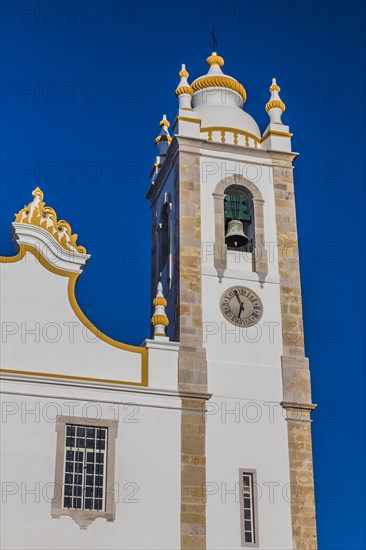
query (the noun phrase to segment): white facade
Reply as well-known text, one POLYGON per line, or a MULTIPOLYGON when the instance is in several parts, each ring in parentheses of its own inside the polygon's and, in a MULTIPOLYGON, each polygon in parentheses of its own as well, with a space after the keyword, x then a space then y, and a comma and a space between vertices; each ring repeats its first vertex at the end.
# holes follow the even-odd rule
POLYGON ((141 349, 120 344, 99 333, 94 333, 77 304, 73 288, 81 267, 88 259, 88 255, 68 252, 44 229, 31 224, 14 223, 15 236, 21 252, 14 258, 1 258, 1 310, 2 332, 1 360, 2 378, 1 474, 2 486, 2 547, 8 549, 113 548, 170 549, 179 547, 180 519, 180 419, 181 398, 177 390, 177 358, 179 346, 168 341, 147 340, 141 349), (117 420, 114 485, 115 501, 115 520, 96 519, 84 530, 68 516, 51 517, 53 493, 63 489, 55 485, 56 429, 57 417, 65 417, 72 424, 75 418, 95 421, 97 426, 108 420, 117 420))
MULTIPOLYGON (((208 406, 207 427, 207 481, 209 489, 207 513, 207 547, 211 549, 240 549, 240 524, 238 520, 239 492, 238 468, 256 469, 257 473, 258 493, 258 526, 260 547, 268 549, 292 548, 291 507, 289 495, 290 477, 286 418, 280 405, 283 397, 281 364, 282 348, 282 329, 274 197, 270 161, 261 158, 260 170, 253 170, 253 182, 261 192, 264 200, 264 230, 269 251, 272 255, 265 284, 262 289, 246 252, 228 251, 228 268, 220 284, 213 262, 214 258, 209 243, 204 253, 202 269, 202 285, 204 341, 207 350, 208 372, 208 391, 213 394, 208 406), (253 327, 241 328, 233 326, 224 319, 219 308, 220 297, 226 289, 236 285, 242 285, 256 291, 264 306, 261 321, 253 327)), ((259 160, 248 155, 239 156, 220 154, 213 157, 202 151, 201 170, 203 174, 214 158, 218 168, 217 173, 207 176, 205 184, 201 187, 201 200, 205 207, 202 211, 202 243, 215 242, 213 193, 220 180, 233 172, 246 175, 250 181, 250 162, 259 160)))
MULTIPOLYGON (((272 550, 295 548, 293 533, 288 429, 281 362, 284 351, 275 190, 275 164, 271 151, 291 153, 291 135, 280 119, 285 108, 274 78, 266 108, 271 121, 263 134, 252 117, 243 110, 246 94, 241 84, 221 71, 223 59, 214 52, 208 59, 209 73, 190 84, 183 65, 177 90, 179 109, 171 138, 165 114, 156 141, 159 151, 152 173, 152 184, 147 196, 152 201, 152 289, 154 338, 137 347, 113 341, 90 323, 77 304, 73 287, 89 258, 66 222, 60 230, 55 211, 42 202, 43 194, 38 187, 33 193, 35 199, 17 214, 13 229, 19 252, 15 258, 1 258, 2 379, 2 546, 7 549, 70 548, 176 549, 180 548, 235 549, 250 547, 272 550), (58 423, 65 418, 68 425, 96 422, 96 426, 116 425, 115 447, 107 470, 103 518, 87 510, 55 512, 56 491, 66 492, 66 483, 55 487, 55 479, 65 474, 67 445, 57 439, 63 432, 58 423), (224 199, 233 185, 247 190, 252 198, 252 249, 229 249, 225 243, 224 199), (245 289, 261 302, 260 320, 244 328, 228 321, 221 306, 223 294, 232 288, 245 289), (248 544, 244 538, 242 471, 251 474, 257 498, 251 501, 252 539, 248 544), (183 272, 184 242, 192 257, 192 275, 183 272), (187 191, 182 183, 185 171, 194 174, 187 191), (200 218, 198 231, 191 222, 198 211, 200 218), (198 275, 194 270, 194 257, 201 258, 198 275), (201 426, 199 408, 203 406, 207 412, 201 426), (185 290, 188 278, 192 277, 192 293, 185 290), (192 202, 189 190, 199 189, 192 202), (255 256, 262 246, 262 258, 255 256)), ((246 306, 240 305, 238 320, 246 306)))
POLYGON ((3 419, 1 439, 2 451, 2 548, 11 549, 25 548, 30 549, 90 548, 94 549, 111 548, 171 549, 179 547, 180 471, 180 426, 179 399, 172 397, 130 394, 112 388, 108 389, 54 384, 27 382, 3 382, 3 419), (86 529, 82 529, 69 517, 51 518, 51 502, 54 492, 56 435, 55 422, 56 413, 69 416, 70 410, 80 416, 99 417, 118 420, 118 436, 116 442, 116 519, 113 523, 98 518, 86 529), (164 470, 164 483, 160 477, 164 470))

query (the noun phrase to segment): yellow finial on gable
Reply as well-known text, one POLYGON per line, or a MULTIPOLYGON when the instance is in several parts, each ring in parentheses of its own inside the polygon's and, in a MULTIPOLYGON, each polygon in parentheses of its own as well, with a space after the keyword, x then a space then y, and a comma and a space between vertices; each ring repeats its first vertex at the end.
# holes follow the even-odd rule
POLYGON ((77 244, 77 234, 73 234, 70 225, 64 220, 58 220, 55 210, 47 205, 43 202, 44 194, 40 188, 36 187, 32 192, 34 199, 26 206, 15 215, 15 223, 28 224, 39 227, 49 232, 60 244, 66 251, 74 253, 86 254, 86 248, 77 244))

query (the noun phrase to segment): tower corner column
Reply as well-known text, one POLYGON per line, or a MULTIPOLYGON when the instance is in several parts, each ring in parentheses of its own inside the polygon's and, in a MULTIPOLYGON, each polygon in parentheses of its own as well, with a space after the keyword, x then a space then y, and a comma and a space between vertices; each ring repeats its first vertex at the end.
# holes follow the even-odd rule
POLYGON ((180 347, 178 361, 178 386, 182 396, 181 441, 181 548, 185 550, 198 550, 206 548, 206 501, 205 497, 206 475, 206 421, 205 414, 207 394, 207 369, 206 352, 203 346, 201 261, 201 209, 200 186, 200 157, 194 147, 180 143, 179 148, 179 173, 175 187, 175 203, 178 207, 175 231, 179 245, 175 263, 176 273, 175 278, 179 288, 176 294, 176 307, 180 347))
POLYGON ((312 404, 309 363, 305 356, 303 328, 301 290, 293 173, 293 161, 297 155, 292 153, 269 151, 273 164, 273 181, 275 196, 276 219, 279 260, 282 326, 283 336, 282 375, 283 387, 283 400, 281 404, 286 411, 288 435, 291 493, 291 511, 293 538, 293 545, 296 550, 316 550, 317 544, 313 468, 310 412, 316 407, 312 404))

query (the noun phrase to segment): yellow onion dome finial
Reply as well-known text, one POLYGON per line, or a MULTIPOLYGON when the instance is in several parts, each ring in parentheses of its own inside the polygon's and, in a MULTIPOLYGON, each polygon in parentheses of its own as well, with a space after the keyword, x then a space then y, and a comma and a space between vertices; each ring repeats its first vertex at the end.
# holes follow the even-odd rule
POLYGON ((172 140, 172 139, 169 133, 169 129, 170 123, 167 119, 165 114, 164 114, 162 119, 160 122, 160 127, 161 129, 159 134, 156 138, 154 143, 158 146, 160 154, 165 154, 167 149, 167 148, 172 140))
POLYGON ((166 126, 168 129, 170 126, 170 122, 167 120, 166 115, 167 114, 163 114, 163 117, 159 124, 161 128, 161 126, 166 126))
POLYGON ((277 78, 272 78, 272 83, 270 87, 269 88, 270 93, 271 91, 271 96, 265 107, 266 112, 268 113, 273 109, 279 109, 283 112, 285 111, 286 107, 282 100, 280 98, 279 93, 281 89, 277 84, 276 79, 277 78))
POLYGON ((158 281, 157 290, 156 296, 153 301, 154 308, 154 313, 151 319, 151 323, 154 328, 154 339, 168 339, 165 333, 165 329, 169 324, 169 320, 166 314, 165 309, 167 302, 164 296, 162 282, 158 281))
POLYGON ((281 90, 281 88, 277 85, 276 78, 272 78, 272 83, 270 87, 269 86, 269 91, 272 93, 274 91, 280 92, 281 90))
POLYGON ((206 60, 207 65, 210 67, 215 64, 220 66, 221 68, 224 64, 224 59, 215 52, 212 52, 211 56, 209 56, 206 60))
MULTIPOLYGON (((193 91, 188 81, 189 74, 186 68, 185 64, 181 64, 181 69, 179 73, 180 81, 178 86, 176 89, 175 93, 178 98, 182 95, 188 95, 192 96, 193 95, 193 91)), ((184 101, 183 99, 183 103, 185 103, 184 101)))
POLYGON ((209 68, 207 74, 199 77, 192 82, 191 87, 194 93, 199 92, 208 88, 227 88, 234 91, 241 96, 243 103, 246 101, 246 91, 242 84, 232 77, 223 73, 221 68, 224 64, 224 59, 215 52, 212 52, 212 55, 207 58, 206 61, 209 68))
POLYGON ((186 69, 186 65, 182 63, 180 72, 178 74, 179 77, 182 78, 187 78, 188 80, 189 75, 188 71, 186 69))

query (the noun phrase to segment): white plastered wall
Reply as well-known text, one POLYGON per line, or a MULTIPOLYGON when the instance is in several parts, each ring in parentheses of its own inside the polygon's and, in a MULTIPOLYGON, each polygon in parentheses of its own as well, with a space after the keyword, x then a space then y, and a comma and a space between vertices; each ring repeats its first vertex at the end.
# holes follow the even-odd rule
POLYGON ((147 341, 149 386, 145 387, 127 386, 120 382, 141 382, 141 354, 111 345, 92 334, 79 319, 69 301, 68 292, 69 277, 56 274, 46 268, 28 251, 20 261, 1 263, 1 306, 2 340, 1 352, 2 384, 1 475, 3 496, 2 509, 2 547, 9 549, 58 549, 63 548, 98 549, 102 548, 129 549, 178 549, 180 538, 180 505, 181 399, 177 391, 177 366, 178 346, 171 342, 147 341), (83 531, 70 517, 62 516, 58 519, 51 518, 51 502, 55 472, 56 445, 55 414, 72 417, 112 419, 118 421, 115 476, 117 501, 115 522, 108 523, 103 519, 98 519, 83 531))
POLYGON ((55 274, 44 268, 32 253, 28 252, 21 261, 10 263, 0 263, 1 273, 1 300, 2 346, 1 359, 2 369, 27 371, 49 374, 65 375, 132 382, 141 382, 141 355, 109 345, 88 330, 76 315, 68 299, 68 277, 55 274))
POLYGON ((209 153, 204 150, 201 159, 202 242, 208 253, 203 248, 202 289, 204 337, 208 361, 208 391, 214 395, 207 405, 207 545, 209 549, 241 549, 239 489, 239 468, 255 469, 257 473, 258 491, 258 517, 259 549, 292 549, 291 515, 289 493, 289 471, 287 425, 281 405, 282 397, 281 359, 282 351, 282 334, 276 227, 271 161, 269 157, 246 153, 241 155, 209 153), (260 191, 264 201, 264 231, 268 254, 268 274, 262 289, 249 262, 235 257, 228 261, 228 268, 220 284, 210 251, 210 243, 215 242, 214 200, 212 194, 220 180, 235 173, 240 174, 254 183, 260 191), (224 320, 219 307, 220 297, 227 288, 236 285, 247 286, 258 294, 264 306, 263 316, 256 326, 241 330, 224 320))
POLYGON ((98 549, 179 549, 180 534, 180 398, 133 394, 125 394, 119 391, 82 389, 50 385, 13 383, 9 382, 3 386, 4 393, 2 397, 3 420, 1 433, 2 469, 1 475, 3 498, 1 519, 2 523, 2 549, 51 549, 58 550, 62 548, 98 549), (55 424, 56 414, 69 415, 71 410, 77 416, 118 420, 118 436, 116 442, 116 467, 115 471, 116 505, 116 517, 114 522, 108 522, 104 519, 97 519, 86 529, 81 529, 69 516, 62 516, 58 519, 51 517, 51 502, 55 472, 56 437, 55 424))

